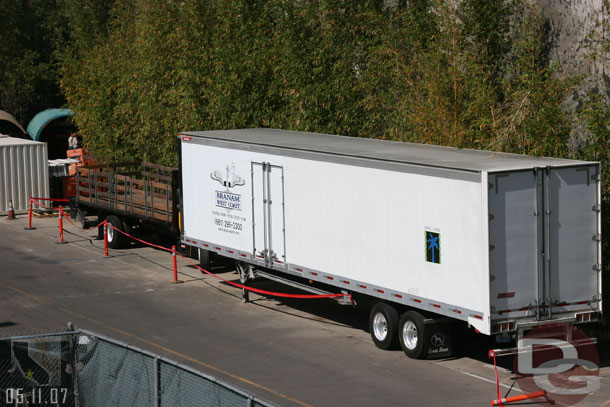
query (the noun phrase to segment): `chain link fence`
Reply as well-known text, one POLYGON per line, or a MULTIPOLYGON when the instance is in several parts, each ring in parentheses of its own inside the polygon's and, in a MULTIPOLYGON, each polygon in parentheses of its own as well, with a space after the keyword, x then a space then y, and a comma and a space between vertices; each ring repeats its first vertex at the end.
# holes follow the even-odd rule
POLYGON ((65 332, 15 337, 0 339, 0 406, 33 406, 37 405, 74 407, 105 406, 127 406, 272 407, 273 405, 229 384, 153 353, 90 331, 80 330, 65 332))

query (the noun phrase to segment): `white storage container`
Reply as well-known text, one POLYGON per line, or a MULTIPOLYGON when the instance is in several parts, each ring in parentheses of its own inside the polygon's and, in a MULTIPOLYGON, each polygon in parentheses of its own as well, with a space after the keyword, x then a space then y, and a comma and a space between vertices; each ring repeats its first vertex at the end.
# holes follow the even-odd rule
POLYGON ((8 210, 8 204, 11 199, 16 213, 25 213, 28 209, 30 197, 49 198, 49 177, 47 147, 46 143, 38 142, 25 139, 0 136, 0 214, 6 215, 8 210))
POLYGON ((553 321, 576 321, 579 313, 601 312, 600 163, 519 155, 269 129, 191 132, 180 134, 183 207, 183 242, 249 263, 428 312, 465 321, 487 335, 553 321))

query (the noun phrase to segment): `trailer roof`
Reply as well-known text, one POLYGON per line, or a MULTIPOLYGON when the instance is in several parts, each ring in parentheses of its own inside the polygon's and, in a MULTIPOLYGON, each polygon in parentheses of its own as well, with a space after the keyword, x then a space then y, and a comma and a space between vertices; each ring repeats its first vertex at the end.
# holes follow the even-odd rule
POLYGON ((593 164, 594 162, 513 154, 497 152, 401 142, 313 133, 263 128, 251 129, 221 130, 193 132, 183 132, 182 135, 252 145, 277 149, 278 148, 291 150, 394 162, 395 163, 413 164, 431 167, 477 172, 486 171, 491 172, 516 170, 550 166, 554 167, 593 164))

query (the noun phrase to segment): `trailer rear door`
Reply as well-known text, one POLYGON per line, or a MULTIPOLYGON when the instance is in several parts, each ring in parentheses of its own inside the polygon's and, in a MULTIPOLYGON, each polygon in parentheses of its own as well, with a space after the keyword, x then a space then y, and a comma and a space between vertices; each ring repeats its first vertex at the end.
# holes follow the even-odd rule
POLYGON ((489 174, 489 190, 488 194, 489 206, 490 273, 491 277, 491 303, 495 308, 495 312, 505 312, 509 310, 514 310, 536 303, 537 299, 536 287, 536 274, 538 259, 537 248, 536 183, 536 174, 532 171, 522 171, 493 174, 489 174))
POLYGON ((553 314, 568 309, 573 310, 576 303, 597 298, 599 283, 597 272, 599 247, 598 224, 599 218, 598 176, 599 170, 597 165, 558 168, 548 167, 530 170, 489 174, 489 218, 491 285, 491 303, 497 315, 519 313, 530 316, 534 313, 538 320, 553 320, 553 314))
POLYGON ((597 189, 598 170, 597 166, 585 166, 581 167, 558 168, 550 170, 550 217, 549 221, 550 237, 549 241, 550 251, 550 286, 551 300, 557 303, 566 303, 570 304, 592 299, 598 293, 598 282, 596 270, 599 237, 598 234, 597 189))

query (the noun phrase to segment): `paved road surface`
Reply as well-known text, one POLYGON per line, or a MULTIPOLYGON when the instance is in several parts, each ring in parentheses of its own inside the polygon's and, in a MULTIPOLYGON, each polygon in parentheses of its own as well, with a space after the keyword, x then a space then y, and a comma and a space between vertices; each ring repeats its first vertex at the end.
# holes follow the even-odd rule
MULTIPOLYGON (((179 261, 182 284, 172 284, 171 255, 144 246, 111 252, 111 258, 103 258, 102 243, 95 240, 96 232, 81 232, 67 225, 64 245, 57 245, 57 219, 34 219, 35 231, 23 231, 27 218, 21 215, 17 221, 0 220, 0 337, 51 329, 62 329, 69 320, 81 327, 119 339, 186 364, 253 393, 280 406, 488 406, 495 392, 493 367, 484 358, 488 346, 484 341, 467 346, 460 357, 442 361, 411 361, 400 351, 381 351, 374 347, 367 331, 366 310, 357 311, 328 300, 276 300, 251 294, 252 303, 242 304, 240 290, 227 285, 179 261)), ((610 406, 610 371, 604 367, 601 390, 587 398, 583 406, 610 406)), ((220 265, 214 270, 227 279, 237 280, 229 265, 220 265)), ((514 383, 508 370, 500 369, 504 392, 514 383)), ((279 291, 287 289, 270 282, 263 282, 260 287, 279 291)), ((511 395, 520 394, 518 390, 512 390, 511 395)))

